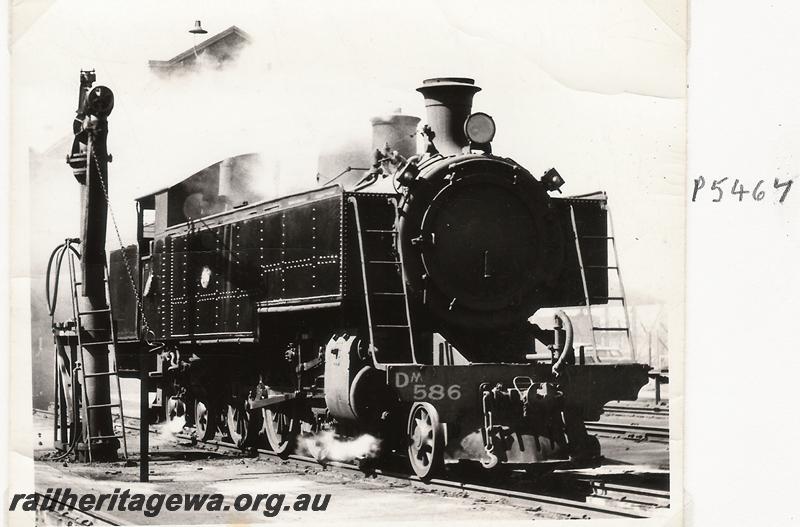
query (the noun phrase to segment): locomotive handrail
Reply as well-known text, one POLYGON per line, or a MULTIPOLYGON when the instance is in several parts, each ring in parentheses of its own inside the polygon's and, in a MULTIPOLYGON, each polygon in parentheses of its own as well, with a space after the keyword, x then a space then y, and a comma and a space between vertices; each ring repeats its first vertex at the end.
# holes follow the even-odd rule
POLYGON ((563 199, 601 199, 607 201, 608 197, 605 191, 600 190, 594 192, 576 195, 564 196, 563 199))
POLYGON ((167 226, 163 231, 172 233, 179 232, 183 229, 190 229, 193 223, 202 219, 206 228, 210 229, 232 223, 255 212, 260 213, 275 210, 283 210, 299 206, 312 201, 321 200, 342 194, 341 186, 337 185, 332 186, 317 188, 298 192, 284 196, 262 200, 239 208, 226 210, 200 217, 194 218, 167 226), (264 207, 264 210, 255 210, 264 207))
MULTIPOLYGON (((411 357, 414 364, 418 363, 416 356, 416 351, 415 347, 411 321, 411 312, 408 300, 407 278, 403 250, 403 245, 398 239, 397 247, 400 263, 401 261, 400 269, 404 300, 404 305, 409 328, 409 340, 411 351, 411 357)), ((399 223, 399 217, 401 208, 396 199, 390 199, 390 202, 394 202, 395 222, 395 229, 399 223)))
POLYGON ((366 272, 365 257, 361 232, 361 225, 358 207, 357 200, 354 196, 350 196, 347 201, 352 204, 355 214, 356 230, 358 234, 360 261, 361 259, 363 290, 364 288, 364 298, 366 306, 367 323, 370 342, 370 350, 373 361, 376 368, 381 368, 374 353, 374 335, 372 323, 371 311, 369 303, 369 295, 368 282, 366 272))

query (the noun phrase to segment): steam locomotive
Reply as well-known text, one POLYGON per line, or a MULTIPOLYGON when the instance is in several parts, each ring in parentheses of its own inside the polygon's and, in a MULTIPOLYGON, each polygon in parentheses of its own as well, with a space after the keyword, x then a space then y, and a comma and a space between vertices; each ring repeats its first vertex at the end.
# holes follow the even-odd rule
POLYGON ((598 440, 587 433, 584 422, 597 419, 609 400, 635 400, 650 367, 634 363, 586 363, 582 348, 576 351, 572 320, 557 309, 551 329, 528 322, 536 310, 609 302, 606 196, 602 193, 579 197, 558 197, 564 179, 553 168, 538 179, 514 160, 491 151, 496 125, 488 114, 472 111, 472 98, 480 89, 471 78, 434 78, 417 88, 426 100, 427 122, 418 135, 419 118, 398 113, 373 119, 374 160, 368 171, 343 167, 339 178, 318 189, 254 203, 247 183, 254 159, 248 154, 223 160, 172 186, 136 199, 137 243, 109 253, 108 278, 118 372, 137 371, 140 356, 158 342, 158 352, 147 354, 151 380, 157 384, 150 401, 167 420, 185 416, 201 441, 220 433, 241 447, 265 440, 276 453, 292 453, 300 436, 331 428, 344 435, 370 433, 382 439, 383 451, 406 454, 415 474, 428 479, 450 462, 473 461, 489 468, 501 465, 523 466, 596 460, 600 453, 598 440), (537 340, 548 353, 531 355, 537 340))

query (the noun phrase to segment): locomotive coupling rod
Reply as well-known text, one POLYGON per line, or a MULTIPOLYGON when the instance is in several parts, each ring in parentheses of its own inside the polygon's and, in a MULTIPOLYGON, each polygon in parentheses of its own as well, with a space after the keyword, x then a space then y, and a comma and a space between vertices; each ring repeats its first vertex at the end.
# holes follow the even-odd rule
POLYGON ((299 373, 309 370, 318 366, 324 363, 324 357, 318 357, 307 362, 303 363, 296 367, 296 372, 299 373))
POLYGON ((284 394, 282 395, 278 395, 256 400, 250 403, 249 409, 254 410, 278 405, 298 397, 294 394, 284 394))

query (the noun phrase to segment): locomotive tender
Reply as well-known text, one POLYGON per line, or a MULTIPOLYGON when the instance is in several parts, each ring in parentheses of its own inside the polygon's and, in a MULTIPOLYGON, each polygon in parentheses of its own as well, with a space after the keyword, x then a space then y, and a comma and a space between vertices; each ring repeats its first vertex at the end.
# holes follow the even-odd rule
POLYGON ((200 439, 210 439, 220 430, 242 447, 265 437, 275 452, 290 453, 298 435, 332 427, 346 436, 369 432, 383 439, 383 450, 406 453, 416 474, 427 478, 452 460, 480 461, 484 466, 594 461, 600 455, 597 439, 586 432, 584 421, 597 419, 608 400, 634 399, 647 380, 647 365, 588 363, 574 349, 570 317, 558 310, 553 328, 541 328, 527 321, 539 309, 609 301, 606 199, 604 194, 570 198, 552 196, 564 182, 554 169, 538 179, 513 160, 491 152, 495 125, 489 115, 471 112, 473 95, 480 90, 470 78, 427 79, 418 90, 425 97, 427 116, 419 152, 414 138, 419 118, 399 114, 373 119, 375 163, 365 175, 342 165, 344 176, 328 186, 268 201, 248 202, 247 179, 252 156, 228 158, 173 186, 137 199, 137 243, 110 253, 109 288, 117 335, 116 353, 120 371, 137 369, 139 356, 154 340, 164 346, 150 357, 159 386, 151 401, 171 418, 186 414, 200 439), (550 357, 530 359, 535 339, 549 348, 550 357))

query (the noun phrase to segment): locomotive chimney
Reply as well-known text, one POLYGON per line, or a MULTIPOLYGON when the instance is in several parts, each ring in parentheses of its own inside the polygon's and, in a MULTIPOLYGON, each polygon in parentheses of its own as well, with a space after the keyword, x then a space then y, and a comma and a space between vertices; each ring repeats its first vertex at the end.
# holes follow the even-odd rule
POLYGON ((372 151, 378 150, 383 151, 387 144, 391 150, 395 150, 401 155, 406 158, 413 156, 416 152, 416 131, 420 118, 414 116, 402 114, 402 110, 398 108, 394 113, 388 115, 373 117, 371 121, 373 129, 372 144, 372 151))
POLYGON ((427 114, 427 123, 436 135, 433 142, 438 151, 444 155, 450 155, 460 153, 469 143, 464 131, 464 124, 471 111, 473 95, 482 89, 475 85, 474 79, 453 77, 425 79, 422 86, 417 89, 424 96, 427 114))

